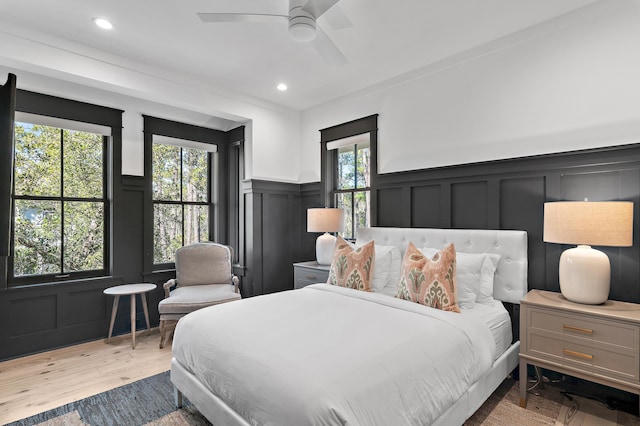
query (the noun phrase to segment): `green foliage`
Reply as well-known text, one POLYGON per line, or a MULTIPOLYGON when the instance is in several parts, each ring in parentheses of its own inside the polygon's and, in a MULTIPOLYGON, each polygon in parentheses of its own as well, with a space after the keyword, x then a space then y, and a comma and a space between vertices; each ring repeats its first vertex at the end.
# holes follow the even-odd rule
POLYGON ((353 145, 338 149, 337 157, 337 182, 336 189, 349 192, 339 192, 335 193, 336 201, 336 206, 346 211, 345 222, 345 230, 343 234, 344 238, 356 238, 355 232, 358 227, 365 227, 370 225, 369 191, 365 189, 370 187, 370 147, 366 145, 353 145))
POLYGON ((15 128, 15 171, 14 178, 16 195, 47 196, 60 196, 60 187, 61 175, 60 171, 61 155, 61 130, 53 127, 16 123, 15 128))
POLYGON ((15 129, 16 148, 15 155, 15 187, 14 276, 53 274, 104 269, 104 190, 103 143, 101 135, 60 129, 52 127, 16 122, 15 129))
POLYGON ((152 164, 154 211, 154 264, 174 262, 175 252, 178 248, 195 242, 209 240, 209 232, 208 221, 209 216, 208 195, 208 178, 209 174, 208 159, 208 153, 203 150, 184 148, 169 145, 153 144, 152 164))

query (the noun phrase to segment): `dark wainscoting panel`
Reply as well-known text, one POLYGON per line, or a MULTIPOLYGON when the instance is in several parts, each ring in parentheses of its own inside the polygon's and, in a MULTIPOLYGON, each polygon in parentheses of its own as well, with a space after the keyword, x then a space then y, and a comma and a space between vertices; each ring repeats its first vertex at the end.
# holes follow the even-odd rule
POLYGON ((485 229, 489 227, 487 207, 488 209, 488 182, 484 181, 454 183, 451 186, 451 223, 453 228, 480 229, 485 229))
MULTIPOLYGON (((439 227, 442 221, 442 203, 441 196, 442 192, 441 185, 424 185, 420 186, 412 186, 410 189, 410 202, 411 206, 410 215, 410 227, 433 228, 439 227)), ((378 211, 380 212, 380 206, 378 211)))
POLYGON ((377 216, 371 219, 376 226, 402 226, 450 228, 520 229, 528 231, 529 273, 529 288, 559 291, 558 276, 558 263, 561 252, 570 246, 543 243, 543 207, 545 201, 570 200, 580 201, 586 198, 592 201, 625 200, 634 202, 634 247, 619 248, 615 247, 601 248, 610 258, 612 274, 610 298, 640 303, 640 176, 640 144, 549 155, 379 175, 377 179, 377 216))
POLYGON ((300 196, 300 211, 299 220, 301 225, 298 250, 295 253, 295 262, 307 261, 316 259, 315 245, 317 237, 322 234, 316 233, 311 233, 307 232, 307 209, 312 208, 324 207, 321 201, 321 188, 319 183, 309 183, 301 185, 300 196))
POLYGON ((379 226, 396 227, 400 227, 403 222, 403 216, 397 211, 399 206, 405 205, 403 198, 403 187, 396 187, 394 188, 384 188, 377 191, 377 202, 378 222, 379 226))
POLYGON ((9 306, 9 314, 16 325, 10 329, 10 337, 15 337, 35 333, 43 332, 55 329, 57 321, 57 299, 56 295, 47 294, 36 297, 17 298, 10 301, 9 306), (41 314, 35 317, 29 313, 32 308, 36 310, 41 314))
POLYGON ((243 297, 247 297, 279 291, 293 289, 293 262, 313 259, 315 255, 315 238, 319 235, 306 233, 306 206, 316 207, 320 205, 320 193, 318 184, 303 186, 299 184, 284 183, 256 180, 245 180, 242 187, 245 206, 245 218, 244 249, 240 257, 245 273, 242 286, 243 297))
POLYGON ((102 291, 105 288, 123 283, 122 279, 112 278, 75 281, 46 285, 15 288, 4 291, 0 300, 0 316, 5 327, 0 328, 0 359, 5 359, 85 341, 106 337, 111 305, 102 291))

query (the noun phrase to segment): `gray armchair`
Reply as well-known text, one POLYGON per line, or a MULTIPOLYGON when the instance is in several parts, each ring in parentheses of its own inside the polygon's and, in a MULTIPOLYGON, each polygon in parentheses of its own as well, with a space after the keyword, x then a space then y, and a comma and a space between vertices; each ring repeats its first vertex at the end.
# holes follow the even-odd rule
POLYGON ((233 273, 232 266, 233 252, 231 247, 211 242, 200 242, 179 248, 176 252, 175 264, 176 270, 176 278, 168 280, 163 286, 165 291, 165 298, 159 302, 160 324, 161 339, 159 348, 164 348, 167 330, 169 323, 175 324, 183 316, 196 310, 209 306, 241 299, 238 286, 238 278, 233 273))

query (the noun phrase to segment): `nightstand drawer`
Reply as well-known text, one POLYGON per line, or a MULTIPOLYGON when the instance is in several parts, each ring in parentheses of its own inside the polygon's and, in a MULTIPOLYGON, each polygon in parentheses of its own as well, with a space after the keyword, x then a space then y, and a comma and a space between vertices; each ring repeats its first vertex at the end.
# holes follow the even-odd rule
POLYGON ((560 334, 565 338, 569 338, 584 339, 590 341, 618 346, 622 348, 638 351, 639 347, 640 333, 640 327, 622 322, 595 319, 584 315, 560 313, 544 309, 535 309, 530 309, 529 328, 532 331, 537 330, 560 334))
POLYGON ((301 282, 304 281, 311 283, 326 283, 328 276, 328 272, 309 269, 307 268, 296 268, 295 271, 294 278, 296 281, 300 280, 301 282))
POLYGON ((319 265, 315 262, 302 262, 294 264, 294 288, 299 289, 311 284, 322 283, 326 283, 328 279, 330 265, 319 265))
POLYGON ((581 369, 585 371, 608 376, 615 376, 628 380, 638 380, 640 376, 640 362, 637 351, 625 350, 615 351, 609 350, 610 346, 605 345, 576 343, 574 339, 559 339, 531 332, 528 337, 529 348, 528 354, 564 365, 581 369))

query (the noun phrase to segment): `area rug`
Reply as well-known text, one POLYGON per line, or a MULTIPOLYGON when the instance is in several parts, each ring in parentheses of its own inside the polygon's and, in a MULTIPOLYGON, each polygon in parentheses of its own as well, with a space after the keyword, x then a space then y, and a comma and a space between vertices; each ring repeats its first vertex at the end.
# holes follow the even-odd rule
MULTIPOLYGON (((177 425, 202 426, 211 425, 189 402, 185 397, 183 409, 175 409, 172 386, 168 371, 97 395, 56 408, 10 424, 10 426, 62 426, 145 425, 162 426, 177 425)), ((472 417, 465 422, 465 426, 505 426, 520 425, 524 426, 543 425, 565 426, 580 425, 584 426, 625 425, 640 426, 640 419, 630 414, 621 411, 608 409, 605 405, 585 398, 563 395, 560 389, 548 386, 537 395, 530 394, 526 410, 519 406, 518 381, 507 378, 472 417)))
POLYGON ((31 426, 35 425, 50 426, 81 426, 88 425, 92 426, 123 425, 151 425, 155 426, 184 425, 198 426, 211 425, 190 403, 185 397, 183 409, 175 409, 173 388, 168 371, 163 373, 116 388, 9 424, 13 426, 31 426))

